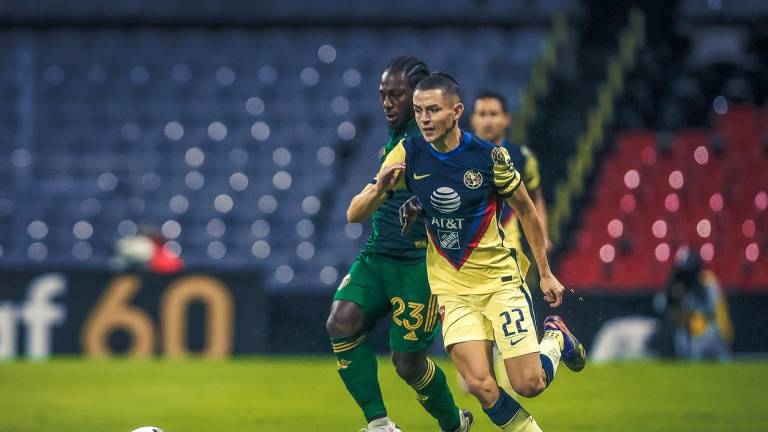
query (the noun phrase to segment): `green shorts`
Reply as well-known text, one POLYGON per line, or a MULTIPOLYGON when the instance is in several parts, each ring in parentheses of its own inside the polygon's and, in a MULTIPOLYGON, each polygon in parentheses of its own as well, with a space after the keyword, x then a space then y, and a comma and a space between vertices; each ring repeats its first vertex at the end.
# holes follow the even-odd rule
POLYGON ((395 352, 410 352, 428 350, 437 334, 438 314, 437 298, 431 294, 428 282, 425 262, 410 264, 394 262, 366 254, 362 254, 357 257, 339 286, 334 296, 334 300, 350 301, 360 306, 372 319, 378 320, 392 310, 390 330, 390 348, 395 352))

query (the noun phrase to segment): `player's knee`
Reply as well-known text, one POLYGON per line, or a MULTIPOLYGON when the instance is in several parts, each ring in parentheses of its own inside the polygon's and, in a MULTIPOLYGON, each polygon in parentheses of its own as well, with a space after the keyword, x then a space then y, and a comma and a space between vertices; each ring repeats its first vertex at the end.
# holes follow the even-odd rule
POLYGON ((350 311, 345 310, 333 309, 326 322, 326 330, 331 337, 347 337, 356 335, 363 331, 363 319, 362 314, 351 313, 350 311))
POLYGON ((480 401, 484 406, 490 404, 498 398, 498 385, 491 375, 480 377, 469 376, 465 377, 468 391, 480 401))
POLYGON ((546 383, 540 378, 536 378, 532 377, 527 379, 516 382, 511 382, 512 387, 515 392, 521 396, 528 398, 534 397, 538 395, 546 388, 546 383))
POLYGON ((393 353, 392 358, 392 362, 395 368, 396 372, 405 382, 410 384, 415 382, 423 376, 426 368, 425 358, 422 356, 417 356, 401 355, 398 353, 393 353))

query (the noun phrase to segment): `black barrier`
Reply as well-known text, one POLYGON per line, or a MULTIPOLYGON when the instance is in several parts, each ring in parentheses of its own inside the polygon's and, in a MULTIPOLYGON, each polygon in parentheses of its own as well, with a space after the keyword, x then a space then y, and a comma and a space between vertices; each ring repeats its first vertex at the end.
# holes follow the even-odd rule
POLYGON ((98 272, 63 272, 55 273, 3 272, 0 293, 0 358, 43 358, 53 354, 83 354, 95 357, 117 355, 182 357, 192 355, 211 357, 226 357, 232 354, 264 352, 268 344, 269 322, 267 304, 259 274, 218 274, 192 273, 170 276, 142 274, 117 274, 98 272))
MULTIPOLYGON (((56 273, 7 271, 0 273, 0 359, 19 358, 42 358, 57 354, 83 354, 87 356, 130 355, 140 356, 177 357, 195 355, 219 358, 237 354, 274 353, 303 354, 310 353, 331 354, 324 324, 331 304, 332 293, 312 294, 303 293, 265 294, 260 274, 250 273, 216 273, 194 272, 171 276, 77 271, 56 273)), ((630 316, 654 317, 651 294, 641 294, 585 294, 580 302, 577 296, 568 296, 564 305, 556 310, 550 309, 538 294, 533 296, 539 329, 545 314, 560 313, 589 348, 597 332, 611 319, 630 316)), ((768 307, 768 294, 728 294, 735 331, 734 352, 768 352, 768 337, 763 329, 768 328, 768 317, 763 313, 768 307)), ((373 330, 368 339, 380 354, 388 351, 388 324, 384 318, 373 330)), ((441 349, 437 341, 433 350, 440 353, 441 349)))

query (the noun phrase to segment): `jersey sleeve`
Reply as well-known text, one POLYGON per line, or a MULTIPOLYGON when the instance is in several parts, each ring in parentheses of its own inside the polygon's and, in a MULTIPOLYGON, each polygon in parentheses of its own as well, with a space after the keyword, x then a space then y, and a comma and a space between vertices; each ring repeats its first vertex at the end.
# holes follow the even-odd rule
MULTIPOLYGON (((406 159, 406 152, 404 144, 404 139, 391 150, 382 163, 378 173, 374 179, 374 184, 378 179, 380 174, 385 167, 398 163, 405 163, 406 159)), ((403 190, 407 188, 405 180, 405 173, 402 173, 398 182, 392 190, 403 190)))
POLYGON ((514 167, 508 152, 504 147, 496 147, 492 149, 493 171, 493 180, 499 195, 503 198, 507 198, 511 196, 520 185, 522 181, 520 174, 514 167))
POLYGON ((537 190, 541 185, 541 178, 538 161, 534 153, 529 150, 526 146, 522 146, 522 152, 525 157, 525 163, 523 168, 522 166, 523 182, 529 192, 537 190))

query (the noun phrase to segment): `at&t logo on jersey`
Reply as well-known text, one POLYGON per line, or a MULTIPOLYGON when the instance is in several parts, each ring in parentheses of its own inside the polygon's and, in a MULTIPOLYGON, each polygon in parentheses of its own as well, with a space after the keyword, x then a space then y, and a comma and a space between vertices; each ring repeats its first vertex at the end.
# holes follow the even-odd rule
POLYGON ((452 213, 459 209, 461 203, 461 199, 458 193, 453 189, 449 187, 440 187, 431 194, 430 201, 434 208, 442 213, 452 213))
MULTIPOLYGON (((449 187, 440 187, 431 194, 430 201, 432 207, 441 213, 452 213, 459 209, 461 205, 461 198, 455 190, 449 187)), ((459 232, 455 231, 437 230, 437 236, 441 249, 456 250, 461 249, 459 232)), ((439 228, 451 230, 462 230, 463 218, 436 217, 432 217, 431 222, 432 226, 439 228)))

